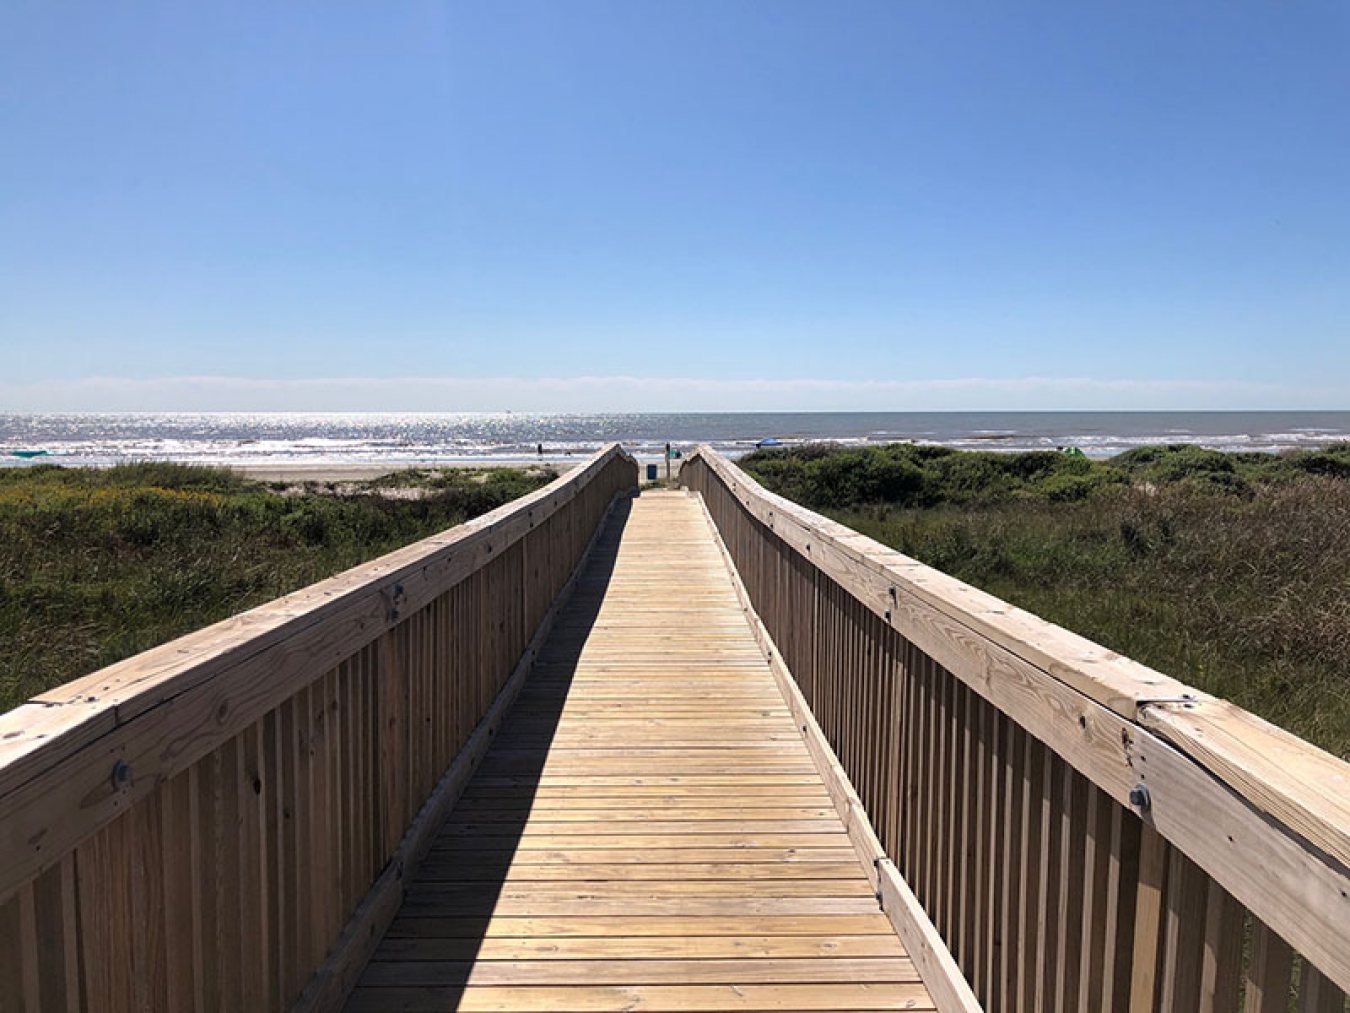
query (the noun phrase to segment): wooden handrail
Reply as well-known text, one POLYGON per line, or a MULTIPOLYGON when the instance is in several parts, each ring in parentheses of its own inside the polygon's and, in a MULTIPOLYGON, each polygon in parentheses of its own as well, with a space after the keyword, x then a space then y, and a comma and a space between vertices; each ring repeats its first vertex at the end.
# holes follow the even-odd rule
POLYGON ((225 1007, 282 1009, 295 1001, 357 904, 401 850, 400 843, 424 802, 529 652, 529 644, 617 493, 637 486, 637 462, 615 443, 545 487, 454 528, 41 695, 0 717, 0 922, 13 915, 44 951, 17 955, 43 1009, 105 991, 156 1008, 201 1008, 203 998, 177 989, 231 988, 225 1007), (146 917, 155 924, 152 939, 116 938, 151 930, 137 923, 146 917), (142 908, 164 905, 167 925, 142 908), (219 926, 240 938, 206 939, 219 926), (308 891, 290 881, 313 875, 308 891), (164 965, 130 967, 132 958, 164 965))
MULTIPOLYGON (((860 706, 849 694, 885 692, 884 680, 865 684, 823 662, 826 629, 820 616, 840 610, 819 582, 836 586, 870 615, 829 621, 859 641, 854 656, 907 666, 900 652, 913 648, 1066 762, 1125 812, 1143 818, 1137 832, 1156 834, 1344 989, 1350 981, 1350 765, 1239 709, 1005 603, 768 491, 728 460, 704 445, 687 457, 680 480, 703 495, 758 610, 798 678, 830 708, 860 706)), ((876 774, 888 761, 871 742, 831 742, 841 755, 865 764, 859 790, 881 805, 904 771, 876 774)), ((844 714, 832 731, 842 739, 884 731, 858 714, 844 714)), ((941 732, 927 747, 948 749, 950 735, 980 736, 986 733, 966 727, 941 732)), ((933 849, 922 829, 907 840, 933 849)), ((899 828, 889 847, 893 858, 901 842, 899 828)), ((987 986, 994 976, 987 968, 977 978, 987 986)), ((900 825, 901 815, 888 811, 883 818, 900 825)))
MULTIPOLYGON (((500 552, 565 504, 614 457, 633 460, 618 444, 609 444, 576 469, 542 487, 463 524, 391 552, 383 556, 45 692, 0 716, 0 798, 52 767, 71 752, 137 716, 248 660, 261 664, 278 644, 321 622, 373 619, 387 624, 420 607, 443 585, 453 583, 491 557, 494 547, 500 552)), ((372 639, 377 633, 368 625, 357 632, 356 644, 372 639)))

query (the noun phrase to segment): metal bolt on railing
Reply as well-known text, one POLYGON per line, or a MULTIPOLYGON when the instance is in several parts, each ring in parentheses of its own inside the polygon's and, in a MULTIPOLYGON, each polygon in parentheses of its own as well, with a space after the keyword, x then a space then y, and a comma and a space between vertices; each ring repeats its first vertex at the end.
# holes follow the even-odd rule
POLYGON ((1141 783, 1131 788, 1128 798, 1131 805, 1136 808, 1142 813, 1148 812, 1151 808, 1151 796, 1148 787, 1141 783))
POLYGON ((121 791, 129 788, 132 782, 132 768, 123 760, 118 760, 113 766, 111 774, 111 783, 114 790, 121 791))

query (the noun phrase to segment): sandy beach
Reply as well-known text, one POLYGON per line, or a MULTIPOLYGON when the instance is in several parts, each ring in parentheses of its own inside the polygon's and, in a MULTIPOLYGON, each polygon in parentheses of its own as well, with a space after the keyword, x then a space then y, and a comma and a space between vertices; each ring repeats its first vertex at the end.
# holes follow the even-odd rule
MULTIPOLYGON (((225 465, 231 471, 259 481, 290 483, 356 483, 369 481, 401 471, 414 470, 479 470, 509 468, 529 472, 546 469, 565 474, 582 465, 589 459, 589 455, 577 455, 560 459, 545 457, 542 461, 498 460, 493 459, 452 462, 402 462, 395 464, 379 462, 243 463, 225 465)), ((645 479, 647 464, 658 464, 658 477, 666 478, 664 459, 638 455, 645 479)), ((670 461, 670 477, 678 477, 682 459, 670 461)))
POLYGON ((527 471, 550 469, 562 474, 567 473, 585 462, 586 457, 557 461, 547 460, 542 463, 533 462, 485 460, 481 461, 410 463, 357 462, 272 463, 237 463, 229 465, 227 469, 258 481, 296 483, 312 482, 325 483, 341 483, 370 481, 397 472, 411 470, 479 470, 501 468, 512 468, 527 471))

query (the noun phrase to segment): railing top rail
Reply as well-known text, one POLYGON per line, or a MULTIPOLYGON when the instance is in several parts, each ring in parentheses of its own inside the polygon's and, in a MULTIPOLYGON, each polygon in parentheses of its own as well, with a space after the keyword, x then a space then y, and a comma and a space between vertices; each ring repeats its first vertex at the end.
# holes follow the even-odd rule
MULTIPOLYGON (((462 524, 43 693, 0 716, 0 800, 125 723, 245 663, 285 668, 289 640, 322 624, 351 622, 354 636, 333 639, 354 650, 403 613, 411 612, 500 552, 572 499, 614 457, 634 460, 618 443, 611 443, 592 455, 587 461, 543 487, 462 524)), ((232 700, 222 695, 218 721, 229 720, 232 700)))
MULTIPOLYGON (((1301 937, 1312 933, 1311 923, 1343 929, 1350 923, 1350 772, 1349 764, 1231 704, 1132 661, 908 557, 767 490, 711 447, 699 446, 686 462, 703 461, 749 512, 815 566, 1053 748, 1124 805, 1137 782, 1151 787, 1154 807, 1144 816, 1238 896, 1272 898, 1258 914, 1301 937), (1277 884, 1291 895, 1274 898, 1277 884)), ((1337 948, 1324 969, 1350 981, 1350 956, 1337 948)))
POLYGON ((837 564, 855 566, 896 577, 897 593, 901 588, 953 615, 979 633, 1025 657, 1064 682, 1124 717, 1136 719, 1141 707, 1160 701, 1191 701, 1204 696, 1198 690, 1051 623, 901 553, 768 490, 732 462, 704 444, 692 454, 703 457, 727 482, 736 483, 765 508, 772 528, 776 517, 792 521, 817 535, 837 564))

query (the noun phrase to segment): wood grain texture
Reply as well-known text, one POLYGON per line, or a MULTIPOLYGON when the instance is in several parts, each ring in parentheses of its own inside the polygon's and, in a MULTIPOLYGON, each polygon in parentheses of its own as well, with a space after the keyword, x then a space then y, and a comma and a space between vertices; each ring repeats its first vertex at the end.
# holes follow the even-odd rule
MULTIPOLYGON (((0 899, 0 1008, 30 1010, 287 1010, 321 969, 340 971, 362 933, 388 924, 402 896, 382 892, 411 865, 419 813, 434 828, 444 813, 427 800, 457 755, 475 764, 488 749, 494 729, 477 731, 514 673, 533 660, 530 636, 571 575, 614 497, 636 485, 636 464, 616 448, 608 448, 565 479, 482 518, 65 687, 0 719, 0 899)), ((765 812, 764 826, 806 829, 817 806, 799 796, 765 812)), ((338 1003, 353 979, 337 973, 319 976, 338 983, 338 1003)))
POLYGON ((847 811, 842 815, 756 640, 698 500, 680 492, 644 493, 601 540, 498 736, 432 845, 390 929, 350 997, 347 1009, 795 1009, 800 1010, 933 1009, 932 999, 883 913, 853 846, 847 811))
POLYGON ((1345 861, 1350 834, 1350 766, 1233 708, 938 573, 765 490, 723 457, 703 447, 686 460, 680 480, 701 495, 758 616, 779 648, 813 719, 852 782, 881 843, 987 1005, 1002 1009, 1188 1009, 1203 1001, 1223 1009, 1249 961, 1231 946, 1231 929, 1210 924, 1210 896, 1253 915, 1297 955, 1315 988, 1350 986, 1350 872, 1345 861), (1130 800, 1136 786, 1147 788, 1151 803, 1142 813, 1130 800))
POLYGON ((993 643, 1023 655, 1039 667, 1125 717, 1133 718, 1141 701, 1181 698, 1191 687, 1119 655, 895 551, 767 490, 721 455, 702 445, 691 454, 682 469, 681 482, 698 489, 700 463, 741 503, 748 513, 850 590, 859 602, 879 613, 892 612, 897 599, 911 595, 951 615, 993 643))
MULTIPOLYGON (((796 678, 784 662, 781 652, 760 616, 705 503, 702 512, 727 567, 734 589, 758 644, 768 658, 770 670, 813 759, 824 778, 826 791, 840 818, 844 820, 854 851, 892 926, 910 954, 935 1003, 945 1011, 978 1011, 979 1002, 938 930, 887 854, 862 799, 808 704, 796 678)), ((873 651, 874 698, 887 700, 881 717, 885 727, 898 727, 893 698, 898 687, 880 685, 888 674, 882 651, 873 651)), ((894 789, 894 762, 899 751, 892 740, 886 740, 887 752, 878 756, 873 750, 872 779, 885 776, 894 789)), ((892 826, 899 822, 900 807, 891 807, 892 826)), ((873 810, 886 799, 873 796, 873 810)), ((792 607, 801 607, 803 599, 798 597, 792 607)), ((866 715, 857 717, 865 726, 866 715)), ((790 627, 786 639, 794 639, 790 627)))
MULTIPOLYGON (((597 453, 585 466, 530 494, 467 523, 58 688, 32 701, 41 707, 43 720, 35 721, 31 704, 0 716, 0 846, 14 852, 0 879, 0 896, 6 895, 29 868, 40 864, 67 837, 84 838, 158 784, 277 705, 321 671, 333 667, 487 563, 532 530, 540 520, 565 509, 582 491, 606 485, 604 500, 627 481, 594 482, 598 475, 613 479, 620 468, 635 478, 635 467, 616 445, 597 453), (136 777, 124 791, 112 791, 107 774, 115 757, 131 763, 136 777), (66 812, 60 834, 44 830, 40 817, 54 807, 66 812), (58 792, 45 810, 33 811, 34 800, 58 792), (94 766, 91 756, 110 757, 94 766), (35 835, 44 846, 32 847, 35 835)), ((586 541, 574 545, 573 562, 586 541)), ((555 595, 566 574, 551 587, 555 595)))
POLYGON ((1128 1010, 1343 1009, 1350 980, 1350 833, 1345 764, 1245 714, 992 599, 761 490, 726 460, 700 450, 682 472, 699 494, 651 492, 600 532, 587 566, 572 576, 615 494, 636 482, 636 464, 610 447, 564 480, 474 522, 32 701, 0 721, 0 1006, 18 1009, 240 1009, 336 1009, 359 978, 350 1009, 912 1009, 1128 1010), (1152 795, 1144 811, 1128 803, 1136 784, 1152 795))
POLYGON ((707 493, 708 482, 715 481, 748 514, 846 589, 874 613, 897 621, 954 623, 953 636, 983 640, 1126 719, 1147 726, 1230 783, 1247 800, 1345 864, 1350 866, 1350 765, 1232 705, 1121 656, 901 554, 768 491, 720 455, 702 446, 687 459, 681 480, 707 493))

